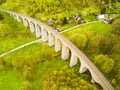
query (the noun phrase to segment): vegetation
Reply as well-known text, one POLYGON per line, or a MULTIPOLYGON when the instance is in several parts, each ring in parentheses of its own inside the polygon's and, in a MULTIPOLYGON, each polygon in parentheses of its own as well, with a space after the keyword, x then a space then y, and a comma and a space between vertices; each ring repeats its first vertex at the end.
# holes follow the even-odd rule
MULTIPOLYGON (((36 90, 43 89, 43 90, 49 87, 50 83, 46 84, 45 83, 48 77, 54 76, 53 74, 54 71, 58 70, 60 70, 63 72, 61 69, 61 67, 65 67, 63 68, 66 72, 65 74, 66 74, 65 78, 70 78, 72 80, 76 79, 78 81, 74 81, 77 83, 80 79, 80 83, 78 84, 78 90, 80 84, 82 89, 84 90, 84 88, 96 88, 96 89, 100 86, 96 86, 89 83, 91 82, 86 80, 90 79, 90 75, 84 74, 80 76, 79 72, 78 71, 79 63, 78 66, 73 69, 75 70, 69 70, 68 65, 69 65, 69 61, 65 62, 60 59, 59 60, 60 56, 59 53, 55 54, 53 48, 49 48, 48 45, 45 44, 41 45, 39 43, 35 43, 37 44, 34 44, 24 48, 24 49, 19 50, 1 58, 0 59, 0 73, 1 75, 5 74, 0 80, 1 84, 0 86, 1 86, 1 89, 5 90, 8 89, 12 90, 15 89, 14 86, 15 85, 10 83, 13 78, 14 80, 12 83, 17 83, 16 85, 16 89, 25 90, 36 90), (68 77, 69 74, 70 76, 70 73, 76 74, 74 76, 68 77), (3 77, 7 77, 10 79, 5 79, 7 82, 4 81, 3 81, 3 77), (16 77, 10 78, 9 78, 9 74, 9 71, 11 75, 10 76, 16 76, 16 77), (1 85, 3 84, 4 84, 4 86, 3 88, 1 85), (9 86, 5 87, 7 83, 8 85, 9 86), (17 75, 21 78, 16 78, 18 76, 17 75), (66 66, 67 67, 66 70, 65 69, 66 66), (52 70, 53 70, 53 72, 51 72, 52 70), (85 78, 85 79, 83 78, 84 76, 85 78), (84 85, 84 87, 81 86, 84 85), (44 76, 43 74, 44 72, 44 76), (46 85, 48 86, 45 86, 46 85)), ((33 35, 31 36, 25 36, 29 38, 23 38, 25 34, 21 34, 23 33, 16 34, 20 36, 18 37, 14 35, 10 35, 13 37, 11 39, 8 34, 7 36, 6 33, 9 34, 11 34, 18 31, 16 30, 9 29, 12 30, 11 33, 5 31, 8 31, 5 29, 0 30, 4 32, 3 38, 1 35, 1 43, 3 42, 7 44, 1 44, 4 46, 0 49, 4 49, 4 50, 2 51, 8 51, 8 49, 9 47, 11 49, 16 46, 23 43, 23 42, 22 38, 25 41, 30 38, 32 38, 34 41, 33 35), (19 43, 14 43, 12 46, 8 47, 7 47, 8 43, 10 42, 8 42, 10 39, 12 44, 13 42, 11 41, 15 39, 17 41, 20 37, 19 43), (6 50, 5 49, 7 48, 6 50)), ((70 88, 69 86, 70 86, 69 84, 65 84, 59 88, 70 88)), ((6 22, 7 23, 3 22, 10 27, 9 23, 8 25, 9 20, 8 18, 8 21, 6 22)), ((11 21, 11 22, 16 23, 12 18, 11 21)), ((18 30, 23 26, 21 24, 21 27, 17 27, 18 30)), ((27 32, 27 28, 25 32, 21 30, 22 33, 27 32)), ((77 88, 76 85, 72 87, 71 88, 77 88)), ((62 74, 58 72, 57 72, 58 75, 62 74)), ((7 14, 5 17, 9 17, 7 14)), ((62 82, 60 81, 58 82, 62 84, 62 82)), ((65 83, 68 83, 68 81, 65 81, 65 83)), ((2 19, 5 20, 6 18, 2 19)), ((56 78, 57 80, 57 77, 53 77, 56 78)), ((55 83, 57 82, 52 82, 55 83)), ((53 87, 54 89, 54 86, 53 87)))
POLYGON ((64 33, 63 35, 64 35, 70 39, 73 43, 85 53, 93 62, 104 74, 110 81, 115 87, 116 90, 119 90, 120 87, 119 86, 120 83, 119 80, 120 77, 118 76, 119 74, 119 69, 120 71, 119 64, 120 66, 119 57, 120 51, 119 53, 120 45, 120 39, 119 32, 120 28, 119 21, 118 22, 119 18, 115 19, 111 25, 103 25, 106 29, 105 31, 100 28, 95 30, 94 27, 98 27, 102 25, 101 24, 102 23, 96 23, 92 25, 88 25, 80 27, 64 33), (98 24, 96 25, 98 26, 94 26, 94 25, 98 24), (98 30, 101 29, 101 31, 98 30), (91 30, 92 27, 92 32, 91 30), (76 39, 77 37, 77 41, 76 39), (113 28, 110 28, 111 27, 113 28))
POLYGON ((59 66, 55 71, 54 69, 49 77, 46 77, 48 78, 44 81, 43 85, 43 89, 45 90, 49 90, 50 87, 50 90, 69 90, 67 89, 71 90, 75 89, 76 90, 97 90, 96 86, 87 82, 87 81, 81 78, 82 76, 83 78, 82 74, 80 78, 79 73, 75 73, 80 69, 78 67, 77 69, 75 68, 70 69, 67 65, 62 66, 64 67, 59 68, 59 66))
POLYGON ((12 18, 7 15, 3 13, 0 13, 1 18, 0 23, 0 44, 1 42, 0 47, 1 47, 0 50, 0 54, 1 54, 12 49, 28 42, 35 40, 37 38, 33 37, 36 36, 30 33, 28 28, 23 28, 25 27, 21 24, 23 23, 19 23, 18 25, 17 21, 13 20, 13 18, 12 18))
POLYGON ((68 26, 72 24, 72 23, 76 24, 76 23, 75 19, 74 19, 76 15, 80 15, 78 16, 82 17, 82 22, 80 23, 96 20, 96 15, 102 13, 114 14, 118 14, 120 11, 119 7, 120 5, 120 1, 118 0, 85 0, 76 0, 75 2, 72 0, 26 0, 28 1, 22 0, 6 0, 6 2, 2 4, 0 8, 3 9, 7 9, 23 13, 33 17, 44 22, 48 24, 48 19, 51 18, 54 20, 54 24, 53 27, 56 27, 64 29, 65 28, 62 28, 64 24, 64 19, 69 17, 68 26), (11 4, 12 2, 12 6, 11 4))
MULTIPOLYGON (((1 75, 0 80, 0 89, 3 90, 9 90, 7 89, 11 90, 15 89, 13 90, 19 90, 20 86, 20 85, 24 80, 23 76, 22 78, 21 76, 21 72, 18 70, 11 68, 13 67, 8 67, 4 66, 4 71, 1 71, 1 63, 0 66, 0 77, 1 75)), ((2 68, 2 70, 3 70, 3 69, 2 68)))
MULTIPOLYGON (((102 88, 99 85, 93 84, 90 81, 91 77, 89 71, 88 71, 83 74, 79 74, 80 62, 74 68, 69 68, 69 61, 62 61, 60 58, 60 53, 55 53, 52 46, 51 48, 45 43, 43 44, 37 43, 34 44, 19 50, 1 58, 0 59, 0 90, 58 90, 97 90, 102 88)), ((83 23, 97 20, 95 15, 102 13, 107 13, 111 16, 115 16, 112 14, 120 14, 120 0, 62 0, 7 0, 0 0, 0 9, 6 9, 15 11, 23 13, 31 16, 48 24, 48 19, 53 18, 54 24, 50 26, 65 29, 73 26, 79 23, 75 20, 75 16, 78 15, 83 19, 79 24, 83 23)), ((106 24, 103 22, 98 22, 87 24, 64 33, 63 35, 71 41, 90 58, 93 63, 98 67, 109 80, 112 85, 114 86, 115 90, 120 90, 120 62, 119 58, 120 52, 120 19, 119 15, 116 19, 112 20, 110 24, 106 24)), ((31 41, 36 40, 35 35, 29 32, 29 28, 25 28, 22 23, 18 23, 12 18, 6 14, 1 12, 0 15, 0 54, 1 54, 14 48, 31 41)))

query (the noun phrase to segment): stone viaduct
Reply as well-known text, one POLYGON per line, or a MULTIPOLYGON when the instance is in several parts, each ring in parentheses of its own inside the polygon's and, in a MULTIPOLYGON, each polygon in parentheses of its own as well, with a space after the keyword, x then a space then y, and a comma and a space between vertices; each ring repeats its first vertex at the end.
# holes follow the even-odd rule
POLYGON ((79 72, 82 73, 83 73, 87 70, 89 70, 92 79, 91 80, 92 83, 96 82, 97 83, 105 90, 114 90, 114 89, 109 82, 104 76, 97 68, 87 57, 84 53, 83 53, 74 45, 68 40, 64 37, 58 32, 54 30, 52 30, 54 29, 45 24, 35 19, 25 15, 10 11, 5 10, 1 10, 1 12, 5 12, 7 13, 19 22, 23 22, 23 23, 25 27, 29 26, 30 28, 31 33, 35 33, 37 38, 41 37, 43 43, 44 42, 48 42, 48 44, 50 47, 53 46, 55 47, 55 51, 56 53, 61 51, 61 58, 64 60, 70 59, 70 63, 69 66, 71 67, 75 66, 78 62, 79 59, 81 64, 80 67, 79 72))

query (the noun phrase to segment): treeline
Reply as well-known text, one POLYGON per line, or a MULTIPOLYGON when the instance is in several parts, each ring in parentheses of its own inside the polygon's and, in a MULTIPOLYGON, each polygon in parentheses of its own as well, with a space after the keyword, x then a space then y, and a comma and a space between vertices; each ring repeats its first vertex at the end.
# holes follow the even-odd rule
MULTIPOLYGON (((66 12, 71 13, 79 13, 80 15, 81 11, 83 11, 84 8, 93 7, 93 9, 90 9, 94 12, 93 13, 95 13, 94 10, 94 8, 98 9, 100 9, 100 11, 104 8, 109 8, 110 5, 114 5, 116 8, 118 5, 116 6, 115 4, 120 2, 119 0, 76 0, 75 2, 72 0, 40 0, 42 1, 36 0, 29 0, 27 3, 31 4, 26 6, 27 7, 27 11, 30 15, 30 12, 32 12, 34 16, 36 13, 45 13, 45 15, 54 14, 66 12)), ((86 13, 92 12, 90 10, 89 12, 86 13)))
POLYGON ((55 22, 57 25, 61 25, 62 24, 61 21, 65 18, 63 17, 68 17, 70 18, 77 14, 81 16, 85 21, 85 19, 89 19, 93 20, 95 19, 97 14, 104 13, 112 14, 119 13, 120 11, 119 7, 120 5, 120 0, 75 0, 77 1, 71 0, 26 0, 28 1, 20 0, 6 0, 6 2, 1 5, 2 10, 3 9, 7 9, 19 12, 24 13, 31 16, 44 22, 48 22, 46 21, 50 18, 53 18, 55 22))

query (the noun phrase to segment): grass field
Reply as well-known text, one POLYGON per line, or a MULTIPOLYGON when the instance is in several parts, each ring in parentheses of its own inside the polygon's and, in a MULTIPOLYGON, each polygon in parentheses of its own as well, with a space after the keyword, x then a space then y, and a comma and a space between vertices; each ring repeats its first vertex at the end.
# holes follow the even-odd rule
POLYGON ((24 80, 22 76, 21 78, 22 74, 21 71, 11 68, 8 69, 7 67, 7 70, 3 71, 4 72, 0 71, 0 90, 19 90, 20 85, 24 80))
POLYGON ((67 38, 68 37, 73 34, 78 33, 76 34, 87 32, 93 32, 101 34, 106 32, 106 31, 110 29, 110 25, 103 22, 95 22, 97 23, 93 23, 81 26, 73 29, 69 31, 63 33, 63 36, 64 34, 67 38))

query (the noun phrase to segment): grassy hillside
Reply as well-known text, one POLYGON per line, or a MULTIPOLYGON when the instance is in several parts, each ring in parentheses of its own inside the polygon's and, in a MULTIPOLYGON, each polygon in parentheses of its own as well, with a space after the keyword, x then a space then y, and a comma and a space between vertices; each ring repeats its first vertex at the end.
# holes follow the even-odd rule
POLYGON ((78 33, 79 35, 79 33, 83 33, 88 31, 89 32, 94 32, 99 34, 103 34, 104 33, 108 30, 110 29, 110 25, 103 22, 104 21, 101 21, 97 22, 88 24, 84 24, 80 26, 77 28, 75 28, 71 30, 64 33, 62 34, 65 35, 67 37, 71 36, 70 35, 78 33))
MULTIPOLYGON (((69 60, 63 61, 60 58, 60 53, 55 53, 53 47, 49 47, 46 43, 41 44, 40 42, 34 44, 9 54, 9 55, 0 58, 0 90, 97 90, 102 88, 99 85, 90 83, 91 77, 89 71, 85 72, 84 74, 80 74, 79 72, 80 62, 75 67, 71 68, 69 66, 69 60)), ((118 8, 119 4, 119 0, 97 0, 99 1, 93 0, 89 1, 89 0, 44 0, 0 0, 0 9, 4 9, 11 10, 23 13, 31 16, 35 18, 48 24, 48 19, 53 18, 55 24, 50 26, 54 27, 58 27, 62 29, 68 28, 77 24, 73 16, 78 14, 83 20, 80 24, 90 21, 96 21, 96 14, 103 13, 115 14, 119 14, 120 9, 118 8), (66 24, 65 17, 70 19, 66 24), (113 8, 109 8, 111 2, 112 6, 113 4, 113 8)), ((103 22, 98 22, 84 25, 64 33, 62 34, 76 45, 79 49, 83 51, 101 71, 109 80, 112 85, 114 86, 115 90, 120 90, 120 62, 119 58, 120 53, 119 48, 120 50, 120 28, 119 17, 110 24, 106 24, 103 22)), ((24 27, 22 23, 19 23, 5 13, 0 13, 0 54, 26 43, 35 40, 35 34, 31 34, 28 28, 24 27)))

